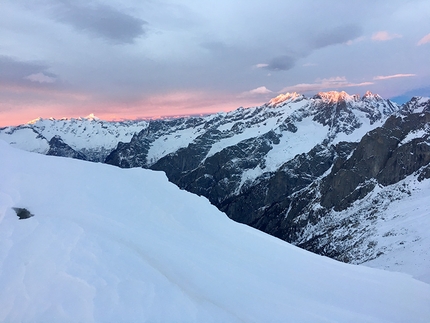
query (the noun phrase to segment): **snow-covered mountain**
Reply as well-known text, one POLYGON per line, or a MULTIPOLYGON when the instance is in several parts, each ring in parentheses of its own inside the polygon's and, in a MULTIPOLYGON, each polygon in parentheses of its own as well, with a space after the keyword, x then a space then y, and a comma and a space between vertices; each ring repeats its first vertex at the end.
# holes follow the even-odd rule
POLYGON ((168 181, 162 173, 141 169, 121 169, 107 165, 19 151, 0 141, 0 321, 5 322, 376 322, 428 322, 430 318, 430 285, 403 274, 346 264, 313 254, 249 227, 232 221, 203 198, 179 189, 168 181), (20 220, 17 215, 25 210, 30 217, 20 220))
POLYGON ((57 120, 52 118, 48 119, 39 118, 17 127, 10 127, 0 128, 0 139, 5 141, 18 148, 44 154, 56 154, 58 150, 66 149, 70 153, 72 149, 74 154, 79 155, 81 159, 86 159, 92 161, 103 161, 106 157, 117 145, 121 141, 126 142, 131 140, 132 136, 148 126, 148 121, 129 121, 109 122, 101 120, 91 114, 84 118, 61 119, 57 120))
POLYGON ((430 283, 430 261, 426 250, 430 250, 429 231, 421 228, 429 228, 427 203, 420 202, 427 193, 430 175, 429 132, 430 98, 415 98, 401 106, 368 92, 362 97, 341 92, 323 92, 311 98, 295 93, 282 94, 261 106, 201 117, 194 117, 121 124, 90 120, 50 120, 51 125, 34 127, 45 120, 15 128, 0 129, 0 137, 9 142, 24 142, 29 146, 38 146, 37 140, 26 134, 32 132, 51 139, 44 153, 100 161, 107 155, 105 162, 125 168, 140 167, 164 171, 169 179, 181 188, 206 197, 229 217, 314 252, 347 262, 368 264, 407 272, 430 283), (85 144, 103 143, 102 132, 91 130, 101 122, 112 133, 129 135, 116 135, 107 148, 99 144, 89 159, 85 144), (405 205, 421 205, 413 215, 405 205), (412 254, 406 264, 403 260, 408 252, 412 254), (54 131, 48 129, 57 123, 63 126, 56 126, 54 131))

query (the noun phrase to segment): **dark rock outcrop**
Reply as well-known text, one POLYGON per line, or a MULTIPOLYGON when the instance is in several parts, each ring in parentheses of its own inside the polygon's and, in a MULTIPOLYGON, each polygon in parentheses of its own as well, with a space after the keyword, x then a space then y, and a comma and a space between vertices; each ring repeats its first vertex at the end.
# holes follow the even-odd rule
POLYGON ((14 207, 13 209, 16 213, 16 214, 20 220, 27 219, 34 216, 28 209, 24 208, 22 208, 14 207))
POLYGON ((338 211, 345 209, 355 201, 364 197, 374 188, 376 184, 387 185, 396 183, 429 163, 430 159, 429 133, 405 143, 401 143, 408 134, 422 130, 430 123, 430 113, 424 113, 418 114, 414 113, 404 117, 396 116, 390 117, 383 126, 372 131, 363 137, 351 157, 340 166, 333 168, 331 172, 323 181, 321 188, 321 205, 327 208, 333 208, 338 211))
POLYGON ((49 144, 50 148, 46 154, 48 155, 55 156, 59 156, 78 159, 83 160, 87 160, 86 156, 81 153, 74 150, 74 149, 64 142, 60 136, 53 136, 49 142, 49 144))

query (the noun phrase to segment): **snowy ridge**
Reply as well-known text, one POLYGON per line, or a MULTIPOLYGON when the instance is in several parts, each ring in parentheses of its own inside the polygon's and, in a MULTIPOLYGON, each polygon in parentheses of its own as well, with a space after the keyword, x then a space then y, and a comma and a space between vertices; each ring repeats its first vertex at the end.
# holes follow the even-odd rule
POLYGON ((426 97, 413 97, 413 98, 402 106, 402 112, 406 114, 409 113, 419 113, 426 112, 424 111, 430 112, 430 98, 426 97))
POLYGON ((21 149, 43 153, 47 152, 49 148, 48 142, 56 135, 72 148, 79 152, 89 156, 90 160, 100 161, 121 142, 127 143, 136 134, 148 128, 151 123, 157 125, 144 134, 149 140, 145 166, 149 167, 160 159, 195 142, 197 138, 209 131, 220 132, 202 160, 242 141, 260 136, 272 130, 284 138, 278 150, 291 152, 289 156, 276 160, 274 156, 268 157, 268 167, 265 171, 273 170, 295 154, 308 152, 310 145, 317 141, 322 142, 326 139, 337 141, 346 140, 357 140, 368 131, 384 121, 387 116, 400 108, 395 104, 369 92, 361 98, 356 95, 351 96, 343 92, 322 92, 311 99, 296 93, 280 95, 263 106, 245 109, 241 108, 230 112, 200 117, 181 118, 170 120, 107 122, 90 115, 86 118, 70 119, 37 119, 28 124, 17 127, 8 127, 0 130, 0 138, 21 149), (311 133, 314 129, 319 134, 310 140, 308 146, 303 139, 303 131, 296 134, 296 129, 300 129, 301 123, 308 124, 312 119, 313 125, 309 130, 311 133), (22 133, 31 128, 36 134, 22 133), (333 108, 333 104, 342 108, 333 108), (34 143, 29 147, 28 142, 34 143))
POLYGON ((0 139, 7 141, 15 147, 30 151, 46 154, 49 149, 49 141, 55 136, 59 136, 64 142, 77 151, 89 156, 89 159, 95 159, 95 161, 103 161, 107 154, 117 146, 118 142, 129 142, 132 136, 148 126, 148 121, 129 121, 111 122, 100 120, 92 114, 84 118, 71 119, 63 118, 58 120, 53 118, 46 119, 38 118, 18 127, 7 127, 0 130, 0 139))
MULTIPOLYGON (((130 143, 114 151, 114 155, 108 156, 107 162, 124 167, 140 167, 160 169, 158 164, 169 164, 167 160, 181 152, 190 149, 196 162, 202 166, 209 159, 241 145, 252 145, 253 141, 265 141, 268 134, 272 133, 278 138, 272 143, 267 142, 268 152, 248 168, 243 170, 239 186, 232 188, 232 192, 239 192, 244 183, 255 180, 261 174, 274 171, 299 154, 307 153, 317 144, 336 144, 342 141, 358 142, 365 133, 383 124, 387 117, 400 109, 397 105, 381 98, 380 96, 367 92, 361 99, 358 95, 350 96, 344 92, 328 92, 319 94, 311 99, 296 93, 281 95, 262 106, 244 109, 240 108, 231 112, 196 118, 182 118, 175 121, 152 121, 149 127, 134 137, 130 143)), ((232 162, 241 160, 232 156, 232 162)))
POLYGON ((0 321, 9 322, 78 322, 134 321, 143 322, 335 322, 428 322, 430 318, 430 285, 413 279, 407 275, 340 263, 305 251, 246 226, 233 222, 202 198, 183 191, 168 182, 162 174, 142 169, 121 169, 106 165, 28 153, 14 149, 0 141, 0 269, 0 321), (20 221, 11 207, 27 208, 35 216, 20 221))

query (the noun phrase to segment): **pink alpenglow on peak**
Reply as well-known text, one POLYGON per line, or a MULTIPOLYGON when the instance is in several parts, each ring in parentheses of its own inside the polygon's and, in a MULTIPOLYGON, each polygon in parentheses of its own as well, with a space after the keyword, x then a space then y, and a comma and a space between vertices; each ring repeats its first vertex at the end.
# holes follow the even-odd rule
POLYGON ((92 113, 91 112, 88 116, 84 117, 84 119, 93 120, 101 120, 97 117, 92 113))
POLYGON ((45 118, 39 117, 27 122, 27 124, 35 124, 42 121, 47 120, 54 121, 58 120, 62 121, 73 120, 81 120, 96 121, 100 121, 101 119, 97 117, 92 113, 85 117, 81 117, 73 118, 66 117, 58 118, 58 119, 53 117, 45 118))
POLYGON ((342 101, 358 101, 360 100, 360 96, 356 94, 352 95, 350 95, 344 91, 339 92, 335 91, 331 91, 327 92, 319 92, 316 96, 315 94, 314 99, 320 99, 328 103, 334 103, 342 101))
POLYGON ((273 105, 273 106, 286 101, 293 101, 298 99, 299 98, 303 98, 303 95, 296 92, 292 92, 292 93, 287 92, 286 94, 281 94, 274 98, 269 101, 269 105, 273 105))

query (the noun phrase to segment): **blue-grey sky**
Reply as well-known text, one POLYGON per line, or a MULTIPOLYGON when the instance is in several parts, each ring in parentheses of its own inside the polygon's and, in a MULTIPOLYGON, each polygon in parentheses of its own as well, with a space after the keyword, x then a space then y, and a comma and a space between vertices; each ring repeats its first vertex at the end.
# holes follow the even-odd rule
POLYGON ((296 91, 310 96, 320 91, 343 90, 351 94, 364 94, 368 89, 386 98, 401 98, 416 95, 430 96, 430 0, 305 0, 297 1, 261 0, 211 1, 184 0, 180 1, 134 0, 81 1, 77 0, 5 0, 0 3, 0 125, 23 123, 37 117, 77 117, 93 113, 103 118, 128 118, 191 114, 231 110, 240 106, 258 105, 281 93, 296 91))

